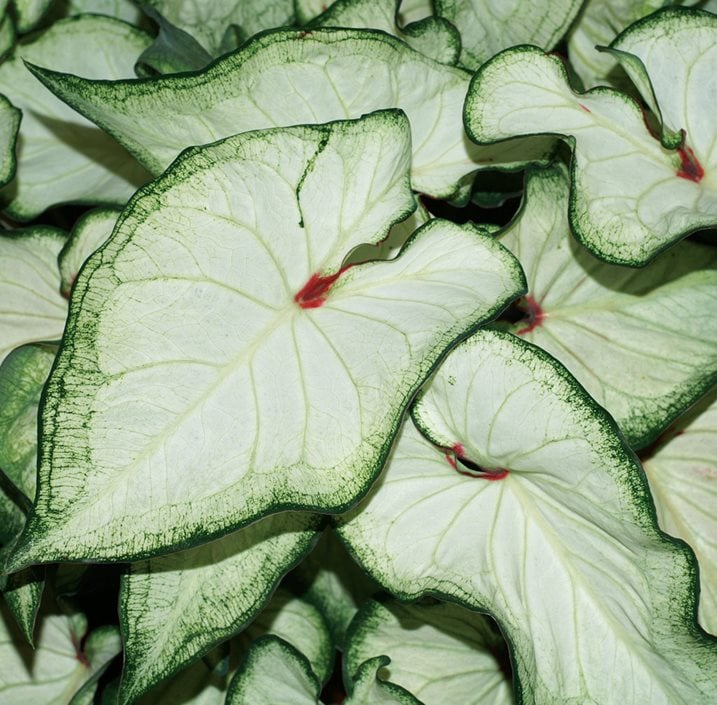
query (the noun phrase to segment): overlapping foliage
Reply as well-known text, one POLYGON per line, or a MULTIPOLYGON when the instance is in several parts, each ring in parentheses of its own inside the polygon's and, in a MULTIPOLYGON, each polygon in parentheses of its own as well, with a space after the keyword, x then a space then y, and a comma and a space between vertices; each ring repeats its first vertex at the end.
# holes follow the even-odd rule
POLYGON ((205 705, 398 705, 574 703, 696 705, 717 701, 717 400, 717 251, 710 238, 717 221, 717 15, 713 4, 598 0, 522 3, 475 0, 172 0, 9 0, 0 3, 0 490, 0 693, 3 703, 205 705))

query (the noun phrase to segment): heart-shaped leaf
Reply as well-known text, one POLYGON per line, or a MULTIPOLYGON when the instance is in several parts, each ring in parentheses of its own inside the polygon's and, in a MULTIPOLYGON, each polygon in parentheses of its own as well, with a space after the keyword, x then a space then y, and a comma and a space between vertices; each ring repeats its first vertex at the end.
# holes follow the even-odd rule
POLYGON ((699 622, 708 631, 717 635, 717 392, 713 391, 676 422, 666 434, 645 454, 643 464, 655 502, 660 526, 667 532, 686 541, 694 550, 700 565, 700 585, 699 622))
POLYGON ((352 624, 345 659, 345 673, 353 674, 369 659, 381 653, 390 656, 390 664, 385 668, 384 677, 415 695, 424 705, 442 705, 447 702, 468 705, 512 705, 514 701, 511 685, 502 670, 503 665, 508 663, 507 647, 502 637, 485 616, 454 604, 405 605, 392 600, 382 603, 371 600, 364 605, 352 624))
POLYGON ((30 342, 60 339, 67 315, 67 301, 60 295, 60 276, 57 260, 66 238, 65 232, 46 226, 35 226, 26 230, 19 230, 0 235, 0 323, 0 363, 15 348, 30 342))
POLYGON ((717 16, 706 13, 674 9, 654 14, 620 36, 613 46, 623 52, 644 52, 644 63, 657 96, 667 136, 682 135, 681 142, 668 148, 649 132, 639 106, 629 96, 607 88, 596 88, 582 95, 571 90, 562 61, 531 47, 510 48, 487 63, 474 77, 466 103, 466 126, 471 137, 481 143, 540 133, 560 134, 574 144, 569 222, 576 236, 599 257, 610 262, 640 266, 690 232, 717 224, 717 193, 712 172, 717 166, 717 141, 711 116, 717 107, 717 74, 712 70, 717 49, 717 16), (649 48, 643 46, 644 28, 651 30, 649 48))
POLYGON ((385 474, 366 501, 343 519, 339 532, 372 575, 397 596, 410 599, 431 592, 492 613, 510 643, 518 686, 515 693, 522 703, 567 702, 614 704, 709 702, 717 697, 717 642, 699 633, 695 623, 696 581, 694 558, 687 548, 657 531, 651 499, 638 465, 610 419, 559 364, 539 349, 504 332, 481 330, 450 354, 413 412, 434 446, 407 423, 385 474))
POLYGON ((410 49, 400 40, 378 32, 322 29, 311 31, 286 31, 264 34, 196 75, 164 77, 149 81, 100 82, 35 67, 33 71, 44 84, 74 108, 112 134, 153 173, 158 174, 187 146, 207 143, 242 131, 357 117, 378 109, 398 107, 405 111, 411 122, 413 148, 411 174, 413 189, 441 199, 460 195, 476 169, 493 165, 497 161, 517 169, 532 159, 544 159, 554 146, 551 138, 532 143, 522 140, 496 148, 477 147, 465 139, 461 114, 470 76, 464 71, 435 62, 410 49))
POLYGON ((52 205, 68 202, 124 204, 136 188, 150 178, 147 172, 111 138, 52 95, 29 75, 23 61, 53 66, 57 70, 76 72, 93 79, 117 79, 133 75, 134 61, 151 41, 146 34, 131 26, 108 17, 84 15, 55 23, 32 42, 18 45, 12 57, 0 64, 0 89, 23 114, 17 150, 17 173, 15 179, 0 192, 4 206, 13 218, 30 220, 52 205))
POLYGON ((533 44, 547 50, 552 49, 562 37, 583 4, 582 0, 534 0, 530 2, 495 2, 491 0, 434 0, 436 14, 446 19, 459 28, 462 42, 461 64, 470 70, 474 70, 501 50, 519 44, 533 44))
POLYGON ((570 238, 567 213, 569 178, 564 167, 529 172, 522 215, 501 234, 500 241, 519 259, 528 277, 529 295, 521 304, 528 315, 510 330, 543 348, 562 362, 596 400, 611 413, 633 447, 643 447, 655 439, 666 426, 717 381, 717 318, 711 314, 717 305, 717 251, 704 245, 688 242, 679 243, 643 269, 635 270, 600 262, 570 238))
POLYGON ((122 216, 109 243, 88 261, 77 280, 67 336, 48 386, 43 416, 40 481, 36 505, 13 565, 68 559, 136 559, 210 540, 270 512, 294 508, 342 511, 363 494, 380 470, 408 401, 447 349, 461 335, 494 316, 522 290, 523 278, 516 261, 503 247, 471 228, 433 220, 417 232, 396 259, 342 268, 342 260, 360 242, 377 242, 411 209, 413 200, 407 177, 410 135, 406 117, 390 110, 357 121, 250 133, 186 153, 163 177, 141 191, 122 216))
POLYGON ((265 519, 216 541, 196 548, 133 564, 123 581, 120 596, 120 612, 125 644, 125 665, 120 696, 120 703, 131 702, 159 681, 178 671, 188 663, 239 631, 266 603, 280 578, 304 556, 317 536, 318 517, 306 514, 284 513, 265 519))

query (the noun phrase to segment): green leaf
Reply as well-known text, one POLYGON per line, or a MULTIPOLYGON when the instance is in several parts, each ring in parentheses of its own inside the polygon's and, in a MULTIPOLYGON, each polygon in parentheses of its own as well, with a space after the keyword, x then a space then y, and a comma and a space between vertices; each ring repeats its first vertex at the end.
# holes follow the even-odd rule
POLYGON ((343 519, 339 532, 373 577, 403 600, 433 593, 492 614, 511 645, 518 694, 523 703, 702 703, 717 699, 717 643, 700 632, 695 624, 696 576, 694 559, 684 545, 667 538, 656 529, 652 501, 637 463, 611 420, 560 365, 541 350, 505 332, 481 330, 450 354, 414 410, 414 417, 434 445, 407 423, 383 478, 365 501, 343 519))
POLYGON ((114 625, 100 627, 89 634, 83 646, 85 658, 93 667, 91 676, 74 695, 68 705, 92 705, 96 702, 95 695, 101 678, 104 674, 112 661, 122 650, 122 645, 119 633, 116 627, 114 625))
POLYGON ((685 540, 694 550, 700 565, 700 585, 699 622, 708 632, 717 633, 717 393, 713 391, 676 422, 647 454, 643 464, 655 502, 659 524, 667 533, 685 540))
POLYGON ((342 512, 363 494, 380 470, 407 403, 450 345, 470 330, 493 317, 523 289, 522 272, 504 248, 472 228, 435 220, 420 228, 395 259, 342 268, 343 257, 361 242, 378 242, 413 206, 406 171, 410 159, 408 122, 392 110, 367 116, 360 121, 250 133, 186 153, 165 175, 142 190, 125 211, 109 243, 87 262, 76 283, 68 331, 46 393, 38 499, 13 568, 35 561, 134 559, 207 541, 272 512, 293 508, 342 512))
MULTIPOLYGON (((23 636, 27 643, 34 646, 34 630, 39 609, 44 590, 45 578, 45 569, 31 567, 0 579, 3 598, 21 631, 23 636)), ((0 558, 4 559, 7 553, 6 549, 0 549, 0 558)))
POLYGON ((213 0, 208 3, 195 0, 146 0, 147 3, 173 24, 193 36, 208 53, 215 57, 221 55, 223 42, 228 28, 237 25, 241 42, 262 31, 292 24, 294 16, 293 0, 213 0))
POLYGON ((80 269, 89 256, 101 246, 110 236, 119 216, 120 209, 103 208, 92 210, 83 215, 75 224, 66 243, 59 255, 58 260, 61 277, 61 291, 64 296, 69 299, 71 291, 80 269))
POLYGON ((423 705, 412 695, 401 687, 389 682, 385 682, 379 678, 379 672, 384 671, 386 666, 390 664, 390 659, 384 656, 380 656, 371 659, 362 664, 354 676, 351 693, 345 701, 345 705, 423 705))
POLYGON ((536 344, 560 360, 585 387, 592 397, 610 412, 633 447, 643 447, 652 441, 666 426, 717 381, 717 320, 711 313, 717 304, 717 251, 705 245, 687 242, 680 243, 642 269, 637 270, 601 263, 570 238, 567 217, 569 179, 565 169, 557 167, 550 170, 533 170, 527 180, 527 201, 520 216, 499 239, 519 259, 528 277, 529 296, 522 304, 528 316, 510 329, 515 333, 536 344))
POLYGON ((0 95, 0 186, 5 184, 11 180, 14 176, 16 167, 15 148, 16 140, 21 118, 21 114, 4 96, 0 95))
POLYGON ((562 37, 583 4, 582 0, 544 0, 529 2, 507 2, 499 3, 488 0, 434 0, 436 14, 446 19, 460 29, 462 43, 461 64, 470 70, 478 69, 483 63, 502 50, 518 44, 532 44, 548 50, 552 49, 562 37))
POLYGON ((552 138, 529 143, 522 140, 496 148, 477 147, 465 139, 461 114, 470 76, 466 72, 430 60, 395 38, 375 31, 321 29, 313 31, 282 31, 263 35, 196 75, 169 76, 147 81, 97 82, 38 68, 32 70, 49 89, 113 135, 153 173, 160 174, 182 149, 190 145, 203 144, 246 130, 359 117, 374 110, 397 107, 405 111, 411 122, 413 150, 411 178, 413 189, 440 199, 458 195, 475 170, 499 162, 507 168, 518 168, 532 159, 544 159, 553 147, 552 138))
POLYGON ((67 236, 62 231, 46 226, 35 226, 26 230, 19 230, 0 235, 0 323, 0 361, 4 360, 13 348, 35 341, 57 340, 61 337, 67 315, 67 301, 60 295, 60 276, 57 264, 57 257, 67 236))
POLYGON ((394 601, 381 603, 371 600, 364 605, 352 624, 344 668, 347 674, 354 674, 365 661, 381 653, 390 656, 390 664, 384 670, 383 676, 413 694, 426 705, 442 705, 446 703, 460 703, 464 705, 512 705, 514 698, 510 682, 501 669, 501 662, 507 662, 507 648, 502 638, 485 616, 453 604, 417 605, 404 605, 394 601))
MULTIPOLYGON (((11 16, 7 14, 3 16, 0 11, 0 60, 5 58, 14 46, 16 39, 16 34, 14 24, 11 16)), ((5 125, 2 126, 3 133, 9 128, 5 125)), ((3 113, 5 111, 3 105, 3 113)))
POLYGON ((29 75, 23 61, 52 66, 55 70, 76 71, 94 79, 116 79, 133 74, 134 60, 151 41, 146 34, 122 22, 106 17, 88 15, 57 22, 30 43, 18 45, 12 57, 0 64, 0 89, 23 114, 17 150, 17 176, 1 193, 4 206, 13 218, 30 221, 49 206, 67 202, 90 203, 124 203, 139 185, 147 181, 149 175, 112 139, 49 93, 29 75))
POLYGON ((321 612, 331 633, 332 641, 338 648, 344 649, 346 631, 358 608, 372 595, 378 591, 379 587, 352 559, 335 536, 333 531, 326 529, 322 537, 313 551, 296 569, 292 577, 300 590, 303 598, 312 604, 321 612))
POLYGON ((14 13, 16 26, 19 33, 25 33, 35 28, 43 18, 48 11, 53 1, 54 0, 12 0, 14 9, 14 13))
POLYGON ((657 13, 622 35, 612 46, 624 52, 644 53, 643 59, 658 100, 667 135, 683 130, 687 141, 671 150, 650 134, 638 105, 629 96, 601 87, 581 95, 571 90, 562 61, 528 46, 507 50, 487 63, 474 77, 466 103, 466 123, 469 136, 482 143, 539 133, 560 134, 574 145, 569 221, 576 236, 599 257, 610 262, 640 266, 690 232, 717 224, 717 195, 712 170, 717 164, 717 153, 714 126, 708 116, 714 114, 717 76, 712 70, 717 49, 717 16, 689 11, 670 10, 657 13), (652 40, 649 50, 642 46, 643 28, 650 27, 652 40))
POLYGON ((55 21, 62 18, 89 13, 108 16, 132 24, 138 25, 142 19, 142 13, 132 0, 54 0, 51 18, 55 21))
POLYGON ((230 686, 225 705, 274 705, 278 703, 285 705, 317 705, 320 685, 307 659, 289 643, 275 636, 266 636, 255 642, 251 647, 230 686))
POLYGON ((73 698, 83 684, 107 664, 121 649, 116 629, 100 628, 87 637, 84 648, 80 646, 87 632, 87 620, 81 615, 68 616, 57 614, 45 614, 41 622, 36 646, 34 650, 24 643, 5 614, 5 610, 0 608, 0 685, 3 695, 3 705, 26 705, 31 702, 46 705, 80 705, 88 700, 73 698))
POLYGON ((175 26, 149 5, 145 5, 144 11, 158 26, 158 34, 153 43, 143 51, 137 60, 135 68, 138 75, 142 77, 149 77, 159 74, 175 73, 199 70, 212 61, 212 57, 190 34, 175 26))
POLYGON ((264 519, 226 537, 200 547, 133 564, 123 581, 120 596, 120 612, 125 644, 125 666, 120 696, 120 703, 131 703, 154 684, 179 670, 188 663, 239 631, 264 606, 280 578, 304 556, 317 536, 318 516, 285 513, 264 519))
POLYGON ((311 23, 309 27, 322 27, 363 28, 380 30, 400 38, 417 51, 438 62, 453 65, 457 63, 461 48, 461 38, 457 30, 450 22, 438 17, 429 17, 416 23, 404 26, 399 23, 399 12, 400 0, 337 0, 311 23))
POLYGON ((637 2, 630 0, 587 0, 583 5, 583 9, 571 28, 568 38, 568 48, 570 63, 572 67, 580 77, 585 87, 589 88, 599 84, 623 88, 616 58, 609 53, 598 51, 597 46, 606 46, 614 40, 617 34, 637 20, 665 5, 665 0, 641 0, 637 2))

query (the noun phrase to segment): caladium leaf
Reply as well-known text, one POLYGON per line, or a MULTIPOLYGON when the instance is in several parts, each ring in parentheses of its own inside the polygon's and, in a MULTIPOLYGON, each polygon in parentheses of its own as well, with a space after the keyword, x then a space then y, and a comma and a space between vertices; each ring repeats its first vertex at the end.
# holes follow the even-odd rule
MULTIPOLYGON (((5 545, 0 554, 3 559, 23 529, 27 512, 35 495, 36 473, 38 411, 40 396, 58 348, 49 344, 25 345, 11 352, 0 365, 0 469, 10 486, 5 487, 6 493, 0 492, 0 523, 3 535, 0 542, 5 545)), ((29 568, 9 576, 3 581, 2 590, 3 596, 28 642, 32 644, 34 625, 44 586, 44 570, 29 568)))
POLYGON ((530 171, 522 216, 506 229, 500 240, 520 261, 528 277, 529 295, 522 303, 528 315, 510 330, 536 344, 561 361, 599 403, 611 413, 633 447, 642 447, 654 440, 665 427, 717 381, 717 321, 711 313, 717 303, 717 251, 705 245, 688 242, 679 243, 643 269, 635 270, 600 262, 570 238, 567 213, 569 178, 565 168, 530 171))
POLYGON ((356 121, 249 133, 185 153, 164 176, 143 189, 126 209, 109 243, 86 263, 76 283, 67 335, 48 385, 43 417, 40 481, 35 508, 13 566, 67 559, 136 559, 210 540, 274 511, 296 508, 341 511, 357 500, 379 473, 407 403, 452 342, 493 316, 522 291, 523 277, 516 260, 501 246, 472 228, 435 220, 418 230, 396 259, 342 268, 342 260, 359 242, 376 242, 413 207, 407 175, 411 137, 405 115, 389 110, 356 121))
MULTIPOLYGON (((10 15, 3 15, 0 11, 0 59, 4 59, 14 45, 16 38, 15 28, 12 19, 10 15)), ((8 128, 3 127, 3 130, 8 128)))
POLYGON ((380 30, 398 37, 404 41, 415 50, 441 63, 455 65, 459 58, 461 47, 460 35, 457 30, 450 22, 438 17, 429 17, 417 23, 402 27, 398 21, 400 0, 337 0, 308 26, 312 28, 319 27, 366 28, 380 30))
POLYGON ((4 609, 0 609, 0 685, 3 695, 3 705, 26 705, 30 703, 41 703, 49 705, 78 705, 84 701, 73 698, 84 682, 90 679, 120 651, 121 645, 117 630, 113 628, 100 628, 87 635, 87 620, 81 615, 66 616, 59 614, 47 614, 43 616, 35 651, 22 641, 6 615, 4 609))
POLYGON ((148 689, 237 632, 258 613, 271 594, 280 578, 307 553, 317 536, 318 517, 306 514, 283 513, 265 519, 216 541, 196 548, 133 564, 123 581, 120 596, 120 613, 125 645, 125 664, 119 702, 131 702, 148 689))
MULTIPOLYGON (((278 703, 285 705, 321 705, 319 698, 321 688, 309 662, 300 651, 284 640, 274 636, 267 636, 258 640, 252 645, 231 684, 227 697, 226 705, 271 705, 278 703)), ((363 664, 358 672, 354 690, 345 701, 345 705, 422 705, 402 688, 378 680, 377 671, 388 663, 389 659, 381 656, 363 664)))
POLYGON ((227 696, 226 705, 271 705, 276 702, 285 705, 317 705, 321 686, 312 670, 308 659, 289 643, 275 636, 267 636, 258 640, 252 645, 231 684, 227 696))
POLYGON ((574 233, 596 255, 610 262, 639 266, 693 230, 717 224, 717 193, 710 170, 717 165, 714 126, 706 116, 714 113, 717 78, 712 70, 714 54, 717 50, 717 16, 692 10, 658 12, 620 36, 613 45, 622 52, 644 52, 643 61, 658 99, 667 138, 680 133, 682 143, 669 149, 649 133, 639 106, 626 95, 607 88, 597 88, 581 95, 571 90, 561 61, 528 46, 507 50, 488 62, 475 76, 466 103, 466 128, 473 139, 489 142, 534 133, 560 134, 574 144, 570 221, 574 233), (643 26, 652 30, 649 50, 641 45, 643 26), (646 55, 661 57, 652 62, 646 55))
POLYGON ((0 234, 0 363, 15 348, 30 342, 60 339, 67 315, 67 301, 60 295, 60 276, 57 263, 57 258, 66 238, 66 234, 58 229, 45 226, 35 226, 29 229, 0 234))
POLYGON ((303 598, 311 603, 321 612, 331 633, 333 643, 340 649, 344 649, 346 631, 359 608, 368 598, 379 590, 380 586, 365 573, 348 554, 341 543, 336 538, 334 532, 327 529, 314 550, 297 568, 292 576, 294 583, 297 584, 303 598))
POLYGON ((709 395, 675 423, 668 433, 655 444, 643 459, 643 464, 655 502, 660 526, 667 532, 686 541, 694 550, 700 565, 700 585, 699 622, 709 632, 717 635, 717 393, 713 391, 709 395))
POLYGON ((481 148, 465 139, 461 114, 470 76, 464 71, 438 63, 414 51, 396 38, 381 33, 356 30, 323 29, 312 31, 282 31, 263 35, 198 74, 164 77, 150 81, 97 82, 38 68, 32 69, 42 82, 69 104, 113 135, 153 173, 160 174, 182 149, 191 144, 202 144, 244 131, 277 126, 354 118, 378 109, 397 107, 405 111, 411 122, 413 149, 411 178, 414 189, 438 198, 458 196, 474 171, 497 162, 516 169, 532 159, 544 159, 552 149, 552 139, 481 148))
POLYGON ((135 59, 150 43, 148 35, 131 26, 108 17, 86 15, 57 22, 31 43, 18 45, 12 57, 0 65, 0 89, 23 113, 22 126, 17 149, 17 176, 0 194, 6 209, 13 217, 22 220, 32 219, 51 205, 68 202, 95 203, 124 203, 135 190, 149 178, 147 172, 111 138, 52 95, 28 74, 24 61, 53 66, 57 70, 82 72, 87 78, 112 79, 133 75, 135 59), (93 61, 86 60, 89 52, 93 61))
POLYGON ((51 14, 51 18, 55 21, 62 18, 89 13, 108 16, 132 24, 138 25, 142 19, 142 13, 132 0, 59 0, 55 0, 51 14))
POLYGON ((533 44, 547 50, 552 49, 563 36, 583 4, 582 0, 568 0, 525 2, 496 2, 492 0, 434 0, 436 14, 446 19, 459 28, 462 42, 461 64, 472 71, 479 68, 483 63, 502 50, 518 44, 533 44))
POLYGON ((208 53, 215 57, 221 55, 227 31, 232 26, 237 27, 242 42, 257 33, 293 23, 294 9, 292 0, 214 0, 210 3, 195 2, 197 0, 146 0, 146 4, 152 7, 173 24, 193 36, 208 53))
POLYGON ((583 9, 570 31, 568 39, 569 62, 581 79, 585 88, 589 88, 599 84, 623 88, 617 61, 611 54, 597 50, 598 45, 604 47, 613 41, 618 33, 639 19, 665 6, 664 0, 644 0, 638 3, 627 0, 588 0, 583 5, 583 9))
POLYGON ((61 277, 61 294, 69 299, 72 287, 82 266, 92 253, 98 249, 110 236, 119 216, 120 210, 111 208, 101 208, 92 210, 82 216, 75 224, 66 243, 59 254, 58 260, 61 277))
POLYGON ((507 647, 502 637, 485 616, 454 604, 406 605, 393 601, 381 603, 371 600, 363 606, 352 624, 344 669, 346 673, 353 674, 369 659, 383 653, 391 658, 387 676, 391 682, 403 687, 426 705, 442 705, 447 702, 469 705, 512 705, 514 701, 511 684, 501 668, 508 662, 507 647))
POLYGON ((15 151, 15 144, 19 127, 21 114, 4 96, 0 95, 0 185, 4 185, 12 179, 15 173, 16 164, 15 151))
POLYGON ((431 592, 493 614, 510 643, 518 686, 515 695, 524 703, 564 702, 635 703, 698 703, 717 699, 717 643, 697 630, 695 560, 684 544, 673 541, 656 529, 651 499, 638 464, 610 418, 554 359, 535 347, 507 333, 483 329, 450 354, 414 410, 414 418, 434 444, 430 443, 407 422, 386 472, 367 500, 343 518, 339 531, 372 576, 399 597, 412 599, 431 592))

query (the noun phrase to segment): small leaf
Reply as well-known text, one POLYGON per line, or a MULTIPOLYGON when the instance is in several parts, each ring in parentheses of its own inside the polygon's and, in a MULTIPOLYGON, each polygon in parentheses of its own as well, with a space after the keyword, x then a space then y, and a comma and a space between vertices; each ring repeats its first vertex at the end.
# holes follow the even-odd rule
POLYGON ((501 661, 507 663, 508 655, 505 642, 485 616, 453 604, 405 605, 392 600, 382 603, 371 600, 364 605, 352 624, 344 668, 346 673, 353 674, 369 659, 379 654, 390 656, 390 663, 384 670, 383 677, 404 688, 426 705, 442 705, 446 703, 460 703, 464 705, 512 705, 514 698, 510 682, 502 671, 501 661))
POLYGON ((16 166, 15 149, 15 145, 21 117, 20 111, 15 108, 4 96, 0 95, 0 186, 6 184, 14 177, 16 166))
POLYGON ((308 25, 307 28, 322 27, 363 28, 380 30, 400 38, 417 51, 438 62, 453 65, 457 63, 461 48, 460 34, 450 22, 438 17, 429 17, 411 25, 401 26, 398 20, 400 0, 337 0, 308 25))
POLYGON ((140 77, 148 77, 164 74, 199 70, 212 61, 212 57, 190 34, 175 26, 149 5, 144 5, 144 11, 158 26, 158 34, 153 43, 143 51, 137 60, 135 70, 140 77))
POLYGON ((83 264, 110 236, 120 213, 119 209, 105 208, 101 209, 94 209, 83 215, 75 224, 65 245, 59 255, 58 260, 61 277, 61 291, 64 296, 69 299, 72 287, 83 264))
POLYGON ((595 399, 611 413, 633 447, 644 447, 657 437, 667 425, 717 381, 717 320, 711 313, 717 304, 717 250, 692 242, 679 243, 643 269, 636 270, 602 263, 570 239, 567 213, 569 178, 565 169, 558 167, 548 170, 534 170, 528 174, 526 200, 519 218, 506 228, 499 240, 520 260, 528 278, 529 296, 520 304, 526 311, 526 318, 510 328, 512 332, 540 346, 563 363, 595 399))
POLYGON ((120 596, 120 612, 125 644, 125 665, 120 696, 120 703, 132 702, 157 682, 173 674, 195 658, 236 633, 260 611, 282 576, 303 557, 316 537, 317 516, 284 513, 260 521, 214 542, 196 548, 133 564, 123 581, 120 596))
POLYGON ((274 705, 278 703, 285 705, 317 705, 320 685, 307 659, 289 643, 275 636, 265 636, 252 645, 231 684, 227 696, 226 705, 274 705))
POLYGON ((498 147, 477 147, 464 138, 462 110, 470 76, 467 72, 429 60, 394 37, 380 33, 357 30, 320 29, 312 31, 284 31, 264 34, 195 75, 162 77, 151 81, 100 82, 34 67, 33 72, 50 90, 113 135, 152 172, 159 175, 184 148, 249 130, 358 117, 379 109, 398 107, 405 111, 411 122, 413 149, 411 178, 414 189, 437 198, 458 196, 474 171, 500 162, 505 168, 519 168, 529 160, 544 160, 553 148, 553 138, 527 142, 523 140, 498 147))
POLYGON ((338 530, 370 574, 400 599, 414 599, 429 592, 492 614, 511 645, 518 696, 523 703, 568 702, 624 705, 649 703, 696 703, 717 700, 717 642, 696 629, 696 568, 691 551, 657 531, 651 497, 634 457, 608 417, 557 362, 540 350, 504 332, 481 330, 451 353, 414 409, 414 417, 433 445, 407 422, 383 478, 363 503, 344 518, 338 530))
POLYGON ((368 660, 360 666, 354 675, 351 692, 345 701, 345 705, 424 705, 403 688, 393 683, 387 682, 379 678, 379 672, 385 671, 391 660, 385 656, 380 656, 368 660))
POLYGON ((50 206, 67 202, 88 203, 124 203, 137 187, 148 180, 149 175, 111 138, 49 93, 29 75, 23 61, 52 66, 55 70, 78 71, 89 78, 116 79, 133 74, 134 60, 151 41, 146 34, 122 22, 106 17, 87 15, 57 22, 31 42, 18 45, 13 55, 0 65, 0 89, 23 114, 17 149, 17 176, 1 193, 4 206, 11 216, 20 220, 30 220, 50 206))
POLYGON ((717 635, 717 394, 713 391, 677 421, 669 431, 647 452, 643 464, 655 502, 660 526, 668 533, 686 541, 694 550, 700 565, 700 585, 699 622, 709 632, 717 635))
POLYGON ((712 171, 717 165, 717 144, 713 122, 706 117, 714 112, 717 89, 712 57, 717 48, 717 15, 674 9, 656 13, 621 35, 612 46, 625 52, 641 53, 659 103, 667 145, 674 133, 682 133, 683 144, 665 146, 648 131, 640 107, 628 96, 607 88, 597 88, 582 95, 571 90, 562 62, 529 46, 509 49, 485 64, 473 79, 466 104, 466 126, 470 136, 481 143, 540 133, 561 135, 574 145, 569 223, 576 236, 597 256, 609 262, 640 266, 690 232, 717 224, 717 190, 713 185, 712 171), (650 48, 641 46, 645 28, 650 28, 650 48))
POLYGON ((250 133, 186 153, 165 175, 141 191, 125 212, 109 243, 87 262, 76 284, 68 332, 48 387, 43 416, 43 443, 36 508, 14 560, 15 570, 33 561, 135 559, 190 546, 220 536, 271 512, 295 509, 341 511, 357 500, 379 473, 407 402, 451 344, 469 330, 498 314, 522 289, 522 272, 507 250, 472 228, 434 220, 417 231, 396 259, 342 268, 342 260, 360 242, 379 242, 413 205, 406 170, 410 159, 408 123, 399 113, 385 111, 351 122, 250 133))
POLYGON ((60 276, 56 260, 66 238, 65 232, 48 226, 35 226, 26 230, 18 230, 0 235, 0 299, 2 306, 0 313, 0 363, 13 349, 30 342, 58 340, 62 335, 67 315, 67 301, 60 295, 60 276))
POLYGON ((43 18, 48 11, 53 1, 54 0, 12 0, 14 10, 16 26, 19 33, 26 33, 35 28, 43 18))
POLYGON ((488 0, 435 0, 436 15, 446 19, 459 28, 462 42, 461 64, 470 70, 476 70, 486 61, 502 50, 517 44, 533 44, 549 51, 558 43, 577 14, 582 4, 582 0, 534 0, 530 2, 507 2, 499 3, 488 0))

